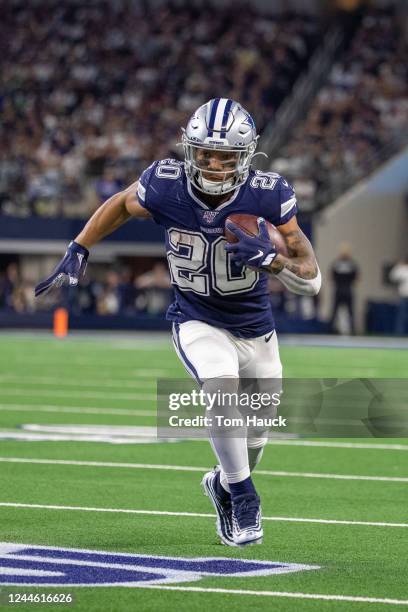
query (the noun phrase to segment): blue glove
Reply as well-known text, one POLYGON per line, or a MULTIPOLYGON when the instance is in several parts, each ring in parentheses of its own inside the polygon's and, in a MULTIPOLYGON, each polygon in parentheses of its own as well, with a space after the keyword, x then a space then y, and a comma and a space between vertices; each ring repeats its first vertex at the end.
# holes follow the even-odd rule
POLYGON ((70 286, 77 286, 80 275, 85 273, 89 252, 86 248, 73 241, 71 241, 63 258, 49 277, 45 280, 39 283, 35 288, 35 295, 36 297, 43 293, 46 293, 55 287, 70 286))
POLYGON ((230 221, 227 221, 226 225, 229 230, 232 231, 239 240, 237 243, 226 243, 225 248, 227 252, 232 254, 231 258, 234 263, 239 266, 246 265, 250 267, 257 268, 268 265, 276 258, 277 251, 270 239, 266 223, 262 217, 258 217, 257 221, 259 230, 258 236, 250 236, 230 221))

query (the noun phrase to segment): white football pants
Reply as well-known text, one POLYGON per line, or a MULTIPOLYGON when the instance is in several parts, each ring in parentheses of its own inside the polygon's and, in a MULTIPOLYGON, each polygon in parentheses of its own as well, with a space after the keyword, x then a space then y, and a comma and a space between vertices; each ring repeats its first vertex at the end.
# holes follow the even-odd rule
MULTIPOLYGON (((239 339, 226 330, 214 327, 200 321, 189 321, 184 323, 173 325, 173 340, 176 352, 187 370, 205 389, 215 379, 229 379, 227 390, 231 391, 235 384, 236 390, 240 378, 257 379, 260 391, 267 390, 262 388, 262 379, 271 379, 280 380, 282 376, 282 365, 280 359, 276 332, 249 339, 239 339)), ((227 491, 229 483, 239 482, 247 478, 261 459, 263 448, 267 441, 267 430, 256 437, 223 437, 212 435, 210 429, 209 434, 211 444, 222 468, 221 481, 227 491)))

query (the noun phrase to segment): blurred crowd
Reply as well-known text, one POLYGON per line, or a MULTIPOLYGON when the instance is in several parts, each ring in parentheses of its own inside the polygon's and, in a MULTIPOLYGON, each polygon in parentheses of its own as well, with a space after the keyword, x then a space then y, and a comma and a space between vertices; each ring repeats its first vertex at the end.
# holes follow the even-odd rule
POLYGON ((231 1, 220 6, 215 3, 184 0, 166 0, 160 4, 127 0, 79 2, 9 0, 1 9, 0 38, 9 41, 3 47, 0 76, 0 211, 10 215, 88 216, 98 204, 124 185, 133 182, 140 172, 154 159, 177 155, 176 143, 180 138, 180 128, 198 105, 220 94, 240 100, 255 116, 260 131, 273 114, 306 64, 311 51, 319 42, 319 23, 312 17, 287 12, 274 16, 263 14, 250 2, 231 1))
POLYGON ((286 175, 292 180, 304 210, 324 206, 348 187, 369 173, 383 159, 408 140, 406 128, 408 119, 408 67, 407 58, 408 46, 404 20, 399 20, 392 7, 372 9, 365 14, 347 52, 332 68, 327 84, 321 89, 304 121, 296 129, 291 138, 272 165, 274 170, 286 175))
POLYGON ((102 268, 95 264, 92 269, 80 282, 79 286, 73 290, 66 288, 51 292, 40 299, 35 299, 34 294, 35 281, 23 275, 17 262, 10 263, 0 275, 0 311, 19 313, 30 313, 49 310, 56 306, 63 304, 68 307, 71 313, 77 315, 87 314, 94 315, 117 315, 131 316, 136 314, 159 315, 165 312, 172 298, 172 291, 167 266, 164 260, 157 260, 147 272, 137 274, 130 268, 126 266, 119 268, 102 268))
POLYGON ((4 271, 0 271, 0 310, 20 313, 35 311, 34 282, 22 277, 19 266, 16 262, 8 264, 4 271))

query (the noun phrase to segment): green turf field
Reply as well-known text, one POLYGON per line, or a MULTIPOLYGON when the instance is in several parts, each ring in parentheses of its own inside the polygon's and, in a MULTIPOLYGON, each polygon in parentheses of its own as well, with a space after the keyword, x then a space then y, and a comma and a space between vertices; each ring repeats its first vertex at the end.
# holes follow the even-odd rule
MULTIPOLYGON (((116 431, 114 442, 95 441, 95 429, 81 432, 82 439, 69 440, 66 425, 78 437, 78 426, 107 426, 99 435, 109 435, 113 427, 154 427, 156 378, 186 376, 169 342, 134 338, 69 338, 61 342, 47 337, 0 336, 0 542, 187 558, 218 557, 313 565, 320 569, 275 575, 244 577, 203 576, 200 580, 138 587, 12 588, 13 592, 74 593, 74 605, 30 604, 13 606, 21 610, 136 611, 198 611, 210 606, 213 610, 336 611, 386 610, 408 608, 408 440, 384 439, 277 440, 266 448, 255 482, 262 499, 265 537, 263 545, 240 549, 220 546, 215 533, 212 507, 201 491, 201 474, 215 463, 207 441, 181 441, 173 443, 148 443, 150 429, 144 429, 144 443, 125 443, 125 429, 116 431), (4 439, 6 431, 13 435, 17 432, 28 437, 54 435, 63 439, 53 440, 4 439)), ((404 350, 297 347, 281 347, 285 375, 293 377, 407 377, 407 354, 404 350)))

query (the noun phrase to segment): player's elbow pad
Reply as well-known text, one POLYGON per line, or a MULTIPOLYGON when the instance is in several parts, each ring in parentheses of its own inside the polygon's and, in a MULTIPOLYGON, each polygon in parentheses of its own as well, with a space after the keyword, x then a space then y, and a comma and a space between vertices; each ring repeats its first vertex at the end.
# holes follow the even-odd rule
POLYGON ((316 277, 312 279, 302 279, 286 268, 285 268, 276 275, 285 287, 294 293, 302 295, 314 296, 318 294, 321 286, 321 274, 319 269, 316 277))

